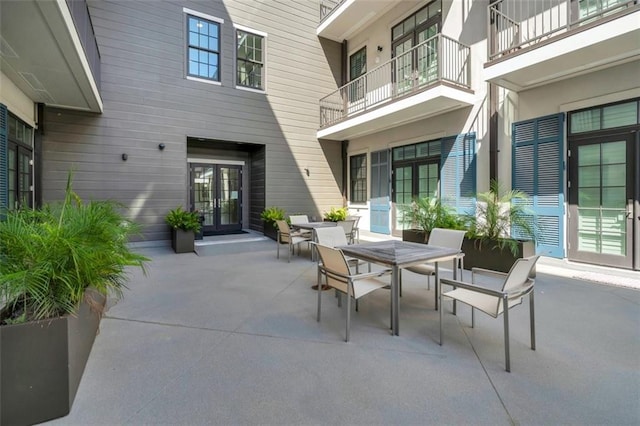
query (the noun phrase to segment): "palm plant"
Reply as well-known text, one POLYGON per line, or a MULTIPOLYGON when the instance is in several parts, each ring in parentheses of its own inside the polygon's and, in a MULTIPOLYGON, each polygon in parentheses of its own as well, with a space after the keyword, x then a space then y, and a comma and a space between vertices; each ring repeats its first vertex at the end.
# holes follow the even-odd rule
POLYGON ((145 273, 145 263, 150 259, 131 251, 127 244, 130 236, 139 231, 138 226, 119 213, 120 205, 111 201, 92 201, 84 204, 72 189, 72 173, 68 178, 64 202, 48 205, 38 210, 23 209, 6 212, 4 219, 0 221, 0 304, 4 307, 0 319, 5 323, 14 323, 55 317, 74 313, 82 301, 90 294, 85 292, 89 286, 105 296, 111 295, 120 298, 126 285, 127 266, 139 266, 145 273))
POLYGON ((529 197, 524 192, 517 190, 506 190, 495 180, 491 180, 489 191, 477 194, 477 204, 475 214, 464 215, 468 226, 468 237, 478 240, 480 244, 484 242, 492 241, 498 249, 509 248, 514 255, 517 251, 517 239, 511 237, 516 236, 521 239, 535 240, 537 232, 533 219, 533 213, 528 209, 529 197))
POLYGON ((415 198, 411 204, 399 205, 400 215, 400 222, 405 225, 424 231, 427 235, 435 228, 456 229, 462 229, 464 224, 460 217, 456 214, 453 208, 447 205, 439 197, 424 197, 420 198, 415 198))

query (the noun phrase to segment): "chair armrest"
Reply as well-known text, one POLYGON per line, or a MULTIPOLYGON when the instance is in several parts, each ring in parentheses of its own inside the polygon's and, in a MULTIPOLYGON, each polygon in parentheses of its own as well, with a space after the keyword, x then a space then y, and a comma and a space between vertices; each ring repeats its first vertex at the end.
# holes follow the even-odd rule
POLYGON ((506 278, 508 274, 509 273, 505 273, 477 267, 473 267, 472 270, 472 275, 475 274, 489 276, 497 278, 506 278))
POLYGON ((463 288, 468 290, 477 292, 493 296, 502 298, 505 293, 484 287, 474 284, 466 283, 461 281, 442 278, 440 281, 441 284, 448 285, 458 288, 463 288))
POLYGON ((358 274, 350 276, 352 280, 356 281, 357 280, 369 278, 374 277, 379 277, 387 275, 388 275, 393 271, 390 269, 384 269, 382 270, 365 273, 358 274))

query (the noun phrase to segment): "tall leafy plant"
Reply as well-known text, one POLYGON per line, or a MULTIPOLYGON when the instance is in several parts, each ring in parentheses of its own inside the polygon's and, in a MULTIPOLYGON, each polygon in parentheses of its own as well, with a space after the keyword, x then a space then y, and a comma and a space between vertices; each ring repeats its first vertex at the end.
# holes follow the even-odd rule
POLYGON ((139 231, 139 227, 120 213, 121 206, 113 201, 92 201, 84 203, 72 189, 72 174, 69 172, 64 201, 35 210, 23 209, 6 212, 0 223, 0 303, 4 308, 0 316, 2 323, 13 323, 50 318, 74 313, 85 297, 87 288, 91 287, 101 294, 120 298, 126 285, 127 268, 131 266, 140 267, 145 273, 145 264, 149 259, 132 251, 128 245, 129 237, 139 231))
POLYGON ((477 194, 477 201, 476 212, 465 216, 469 229, 467 235, 479 241, 480 244, 489 243, 498 248, 507 248, 516 254, 518 242, 512 235, 517 235, 519 239, 536 240, 537 230, 533 221, 533 214, 528 207, 530 198, 522 191, 505 189, 498 181, 492 180, 489 191, 477 194))
POLYGON ((420 198, 415 198, 411 204, 407 204, 399 205, 400 219, 401 223, 415 229, 419 229, 428 234, 435 228, 456 229, 463 229, 464 223, 453 208, 444 204, 440 198, 434 197, 424 197, 420 198))

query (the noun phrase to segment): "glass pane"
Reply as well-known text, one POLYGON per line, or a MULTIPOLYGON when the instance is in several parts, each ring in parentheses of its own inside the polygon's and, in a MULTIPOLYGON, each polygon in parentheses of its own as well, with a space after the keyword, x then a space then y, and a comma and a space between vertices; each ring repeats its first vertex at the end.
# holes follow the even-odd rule
POLYGON ((441 141, 435 141, 437 142, 432 142, 429 144, 430 146, 429 150, 430 156, 439 156, 441 153, 441 141))
POLYGON ((409 145, 411 146, 406 146, 404 149, 404 158, 406 159, 410 159, 415 158, 415 145, 409 145))
POLYGON ((393 160, 395 161, 399 161, 404 159, 404 152, 403 148, 394 148, 393 151, 393 160))
POLYGON ((429 144, 427 143, 421 143, 416 146, 417 151, 416 156, 416 157, 420 158, 421 157, 425 157, 429 156, 429 144))
POLYGON ((433 17, 437 15, 441 12, 441 0, 437 0, 432 4, 428 7, 428 13, 429 17, 433 17))
POLYGON ((619 142, 610 142, 602 144, 602 163, 605 164, 626 164, 626 141, 621 141, 619 142))
POLYGON ((605 107, 603 108, 602 117, 603 121, 602 125, 603 129, 633 125, 637 123, 638 119, 638 102, 632 102, 630 103, 621 104, 605 107))
POLYGON ((600 187, 600 167, 596 165, 597 166, 591 166, 579 167, 578 174, 579 185, 580 189, 587 187, 600 187))
POLYGON ((596 130, 600 129, 600 109, 595 109, 571 114, 571 132, 574 133, 584 132, 596 130))
POLYGON ((608 208, 625 208, 626 204, 626 187, 610 187, 602 191, 602 206, 608 208))
POLYGON ((609 189, 606 187, 616 186, 620 186, 624 187, 626 184, 626 178, 625 167, 618 165, 602 165, 602 184, 604 192, 609 189))
POLYGON ((596 144, 597 145, 591 145, 583 146, 579 147, 579 153, 578 164, 579 166, 594 165, 600 165, 600 145, 596 144))
POLYGON ((600 207, 600 188, 579 188, 578 193, 578 205, 581 207, 600 207))
POLYGON ((428 9, 426 8, 424 8, 422 9, 416 13, 416 20, 418 25, 426 21, 428 17, 428 9))
POLYGON ((392 39, 395 40, 403 36, 402 24, 400 24, 393 28, 392 33, 392 39))

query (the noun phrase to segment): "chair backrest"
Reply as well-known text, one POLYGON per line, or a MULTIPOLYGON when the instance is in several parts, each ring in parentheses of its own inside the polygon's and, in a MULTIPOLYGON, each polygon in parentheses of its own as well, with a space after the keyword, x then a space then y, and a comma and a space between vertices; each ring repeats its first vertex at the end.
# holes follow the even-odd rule
POLYGON ((349 215, 351 216, 347 216, 346 220, 353 220, 354 222, 353 229, 354 227, 354 229, 358 227, 358 224, 361 217, 356 215, 349 215))
POLYGON ((466 231, 462 230, 454 230, 450 229, 434 228, 430 233, 429 237, 428 244, 431 245, 450 248, 460 250, 462 246, 463 241, 466 231))
POLYGON ((522 288, 526 283, 530 281, 530 275, 539 257, 538 255, 529 257, 517 259, 513 266, 511 268, 503 285, 502 291, 508 293, 515 289, 522 288))
POLYGON ((347 238, 345 232, 343 228, 338 226, 333 227, 326 227, 316 228, 315 230, 317 242, 319 244, 330 247, 334 247, 348 244, 347 238))
POLYGON ((309 223, 309 220, 307 215, 290 215, 289 218, 292 225, 303 223, 309 223))
POLYGON ((286 221, 282 220, 276 220, 276 222, 279 232, 280 237, 280 241, 278 242, 285 243, 289 243, 290 233, 290 229, 286 221))
POLYGON ((354 226, 355 224, 355 220, 347 220, 343 221, 339 221, 337 222, 337 226, 342 228, 344 233, 348 235, 350 235, 353 231, 354 226))
POLYGON ((332 287, 347 294, 349 283, 347 279, 338 277, 331 272, 343 275, 350 275, 350 272, 348 264, 341 250, 319 244, 316 246, 320 256, 322 264, 326 271, 327 284, 332 287))

